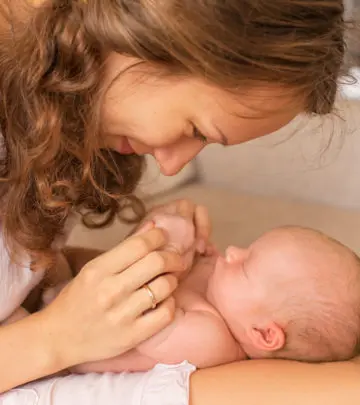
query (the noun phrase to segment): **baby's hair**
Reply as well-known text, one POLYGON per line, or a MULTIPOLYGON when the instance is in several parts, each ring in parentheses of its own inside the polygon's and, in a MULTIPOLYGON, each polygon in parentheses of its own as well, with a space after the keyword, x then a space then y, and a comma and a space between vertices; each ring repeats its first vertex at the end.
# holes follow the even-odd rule
POLYGON ((43 0, 39 6, 18 8, 25 0, 6 0, 0 7, 1 38, 0 45, 0 119, 4 153, 0 162, 2 226, 6 240, 13 251, 25 250, 39 266, 48 268, 53 256, 51 246, 54 239, 62 230, 66 219, 72 210, 106 217, 99 225, 108 224, 125 205, 135 208, 139 218, 143 213, 140 202, 133 195, 143 169, 143 159, 137 156, 123 156, 101 150, 100 108, 104 94, 104 66, 109 54, 115 52, 137 58, 169 75, 198 77, 230 91, 240 92, 254 86, 280 86, 302 101, 307 113, 327 114, 332 111, 337 90, 337 82, 342 70, 344 50, 343 0, 221 0, 217 1, 191 0, 124 0, 120 1, 106 0, 43 0))
POLYGON ((310 237, 315 238, 325 244, 331 243, 333 249, 337 249, 342 258, 340 265, 334 267, 329 264, 326 269, 330 279, 326 279, 324 274, 315 274, 304 273, 304 283, 300 283, 292 290, 292 294, 286 297, 280 316, 286 335, 286 344, 284 348, 275 353, 275 357, 311 362, 330 361, 341 361, 350 359, 359 354, 360 346, 360 259, 353 251, 337 240, 313 229, 297 227, 283 227, 282 229, 293 233, 303 234, 304 238, 310 237), (310 284, 312 291, 316 291, 316 300, 308 301, 307 295, 310 284))

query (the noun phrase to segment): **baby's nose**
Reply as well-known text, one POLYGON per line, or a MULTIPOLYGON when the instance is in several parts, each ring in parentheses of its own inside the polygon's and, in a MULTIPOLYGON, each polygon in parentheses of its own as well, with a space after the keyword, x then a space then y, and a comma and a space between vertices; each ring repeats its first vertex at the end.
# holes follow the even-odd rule
POLYGON ((245 249, 240 248, 233 246, 229 246, 226 250, 225 254, 225 258, 226 262, 230 264, 242 262, 246 259, 248 255, 248 251, 245 249))

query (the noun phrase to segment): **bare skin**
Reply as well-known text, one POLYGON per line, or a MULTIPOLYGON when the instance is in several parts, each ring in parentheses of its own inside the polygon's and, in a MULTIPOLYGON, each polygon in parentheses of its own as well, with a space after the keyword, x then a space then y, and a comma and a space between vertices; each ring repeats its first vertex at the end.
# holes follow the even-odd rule
MULTIPOLYGON (((166 249, 180 252, 188 270, 174 293, 176 311, 174 320, 168 327, 124 354, 102 361, 83 364, 74 367, 70 370, 75 373, 102 372, 147 371, 159 363, 177 364, 187 360, 198 368, 206 368, 249 358, 285 357, 300 360, 324 361, 348 358, 353 349, 353 333, 350 327, 354 322, 354 314, 360 300, 359 290, 360 266, 352 251, 339 243, 314 230, 297 227, 278 228, 264 234, 247 248, 229 247, 223 258, 212 246, 212 252, 204 256, 194 256, 196 250, 193 223, 179 216, 169 215, 156 215, 153 219, 157 227, 162 227, 169 237, 166 249), (306 344, 300 336, 304 326, 304 318, 321 333, 325 333, 326 345, 306 344), (326 318, 330 317, 332 329, 319 316, 313 315, 319 310, 326 318), (296 311, 287 311, 294 306, 294 298, 303 303, 296 311), (342 324, 349 324, 348 332, 343 335, 341 329, 342 324), (334 302, 334 306, 324 307, 324 301, 334 302), (334 307, 342 309, 340 318, 334 307), (334 345, 330 351, 326 349, 332 341, 334 345), (300 325, 298 333, 294 331, 295 325, 300 325), (289 315, 292 325, 287 327, 289 315)), ((47 291, 44 297, 45 304, 49 304, 63 288, 61 284, 47 291)))

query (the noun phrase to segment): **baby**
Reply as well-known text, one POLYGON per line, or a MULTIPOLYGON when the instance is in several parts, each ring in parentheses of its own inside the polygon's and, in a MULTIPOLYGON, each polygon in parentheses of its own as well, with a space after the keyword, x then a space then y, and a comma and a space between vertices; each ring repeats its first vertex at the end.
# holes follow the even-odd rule
POLYGON ((156 224, 169 232, 169 249, 176 249, 184 255, 190 268, 188 275, 182 280, 175 294, 177 311, 173 323, 161 332, 127 353, 107 360, 80 365, 71 370, 78 373, 95 372, 145 371, 160 363, 172 364, 187 360, 199 368, 209 367, 247 358, 281 358, 313 362, 346 360, 357 354, 360 334, 360 261, 354 253, 338 242, 316 231, 297 227, 278 228, 264 234, 246 249, 233 246, 228 247, 224 257, 216 252, 206 257, 195 257, 193 224, 180 217, 161 215, 154 219, 156 224))

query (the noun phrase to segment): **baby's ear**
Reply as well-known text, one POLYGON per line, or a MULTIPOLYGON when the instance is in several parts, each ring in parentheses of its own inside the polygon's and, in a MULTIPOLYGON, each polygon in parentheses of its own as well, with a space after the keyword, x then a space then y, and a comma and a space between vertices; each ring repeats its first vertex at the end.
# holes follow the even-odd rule
POLYGON ((284 330, 278 325, 274 322, 269 322, 269 323, 260 327, 258 326, 254 326, 248 331, 248 335, 254 348, 261 351, 272 352, 282 349, 284 347, 286 339, 284 330))

